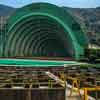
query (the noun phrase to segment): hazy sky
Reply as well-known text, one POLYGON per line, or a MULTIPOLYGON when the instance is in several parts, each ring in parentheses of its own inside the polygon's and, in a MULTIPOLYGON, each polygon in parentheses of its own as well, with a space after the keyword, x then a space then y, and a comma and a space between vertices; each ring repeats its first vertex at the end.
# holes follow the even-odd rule
POLYGON ((46 2, 58 5, 63 6, 72 7, 77 8, 81 7, 79 8, 94 8, 100 6, 100 0, 0 0, 0 4, 3 4, 15 7, 21 7, 25 5, 29 4, 33 2, 46 2))

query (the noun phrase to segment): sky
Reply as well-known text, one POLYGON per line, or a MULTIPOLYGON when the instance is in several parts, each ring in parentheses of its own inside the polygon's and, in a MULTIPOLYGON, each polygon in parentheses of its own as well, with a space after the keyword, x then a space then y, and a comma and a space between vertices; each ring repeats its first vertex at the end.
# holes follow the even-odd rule
POLYGON ((0 0, 0 4, 2 4, 10 6, 17 8, 21 7, 28 4, 36 2, 46 2, 61 6, 71 7, 76 8, 91 8, 100 7, 100 0, 0 0))

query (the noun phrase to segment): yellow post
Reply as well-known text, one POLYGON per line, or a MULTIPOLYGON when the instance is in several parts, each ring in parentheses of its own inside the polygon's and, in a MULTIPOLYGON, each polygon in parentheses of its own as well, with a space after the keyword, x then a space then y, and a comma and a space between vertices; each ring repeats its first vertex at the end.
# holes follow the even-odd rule
POLYGON ((52 88, 52 83, 50 78, 48 81, 48 87, 52 88))
POLYGON ((76 79, 74 79, 72 83, 72 88, 70 94, 71 97, 72 95, 72 93, 74 89, 75 85, 77 86, 75 87, 79 90, 77 90, 79 94, 80 98, 81 97, 80 88, 79 87, 78 80, 76 79))
POLYGON ((84 100, 88 100, 88 97, 87 88, 84 88, 84 100))
POLYGON ((60 72, 60 78, 63 82, 64 80, 64 88, 66 85, 66 78, 64 72, 60 72))

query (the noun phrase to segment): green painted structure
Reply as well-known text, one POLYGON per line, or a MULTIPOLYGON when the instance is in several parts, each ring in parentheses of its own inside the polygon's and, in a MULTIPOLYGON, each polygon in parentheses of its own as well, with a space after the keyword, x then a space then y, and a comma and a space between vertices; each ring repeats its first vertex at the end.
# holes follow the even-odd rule
POLYGON ((80 27, 80 26, 69 13, 62 8, 55 5, 50 4, 46 3, 33 3, 35 4, 31 4, 18 9, 8 20, 7 31, 4 35, 3 49, 1 55, 1 56, 6 57, 68 57, 76 59, 80 59, 81 56, 84 56, 84 48, 87 47, 87 40, 84 33, 82 31, 80 27))
POLYGON ((99 68, 100 66, 100 64, 93 64, 83 63, 75 61, 64 61, 50 60, 40 60, 26 59, 14 59, 8 58, 10 59, 6 58, 8 59, 3 58, 5 59, 0 59, 0 66, 7 67, 16 67, 14 68, 18 67, 22 68, 25 67, 23 68, 27 67, 26 68, 30 67, 37 68, 62 68, 60 67, 65 68, 63 67, 67 68, 65 67, 76 66, 80 66, 81 68, 85 68, 89 67, 94 68, 92 67, 99 68))
POLYGON ((74 64, 75 65, 82 65, 84 64, 74 61, 63 61, 49 60, 39 60, 25 59, 0 59, 0 66, 9 66, 22 67, 38 67, 36 68, 41 67, 45 67, 45 68, 49 67, 53 68, 54 67, 63 67, 64 65, 65 64, 70 65, 74 64))

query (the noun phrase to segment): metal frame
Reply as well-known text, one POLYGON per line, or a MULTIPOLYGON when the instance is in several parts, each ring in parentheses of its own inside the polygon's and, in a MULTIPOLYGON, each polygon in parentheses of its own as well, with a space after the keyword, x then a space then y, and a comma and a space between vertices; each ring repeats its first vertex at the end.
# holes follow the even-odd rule
MULTIPOLYGON (((29 18, 31 16, 41 15, 42 16, 47 16, 49 19, 49 17, 58 22, 58 24, 59 24, 63 27, 66 32, 65 36, 66 35, 69 34, 70 38, 71 38, 72 46, 74 47, 75 53, 74 57, 75 59, 79 59, 80 57, 80 56, 84 55, 84 47, 87 47, 87 41, 85 36, 81 29, 79 30, 73 30, 72 27, 73 24, 77 26, 78 23, 75 21, 69 13, 66 12, 68 11, 63 11, 65 10, 61 8, 51 4, 45 3, 36 3, 29 5, 22 8, 18 10, 17 10, 15 14, 13 14, 8 21, 8 31, 7 33, 9 36, 11 32, 12 34, 14 27, 15 29, 16 25, 21 23, 24 18, 29 18)), ((10 42, 5 41, 7 42, 5 43, 9 43, 10 46, 10 42)), ((7 48, 8 50, 8 47, 7 48)))

